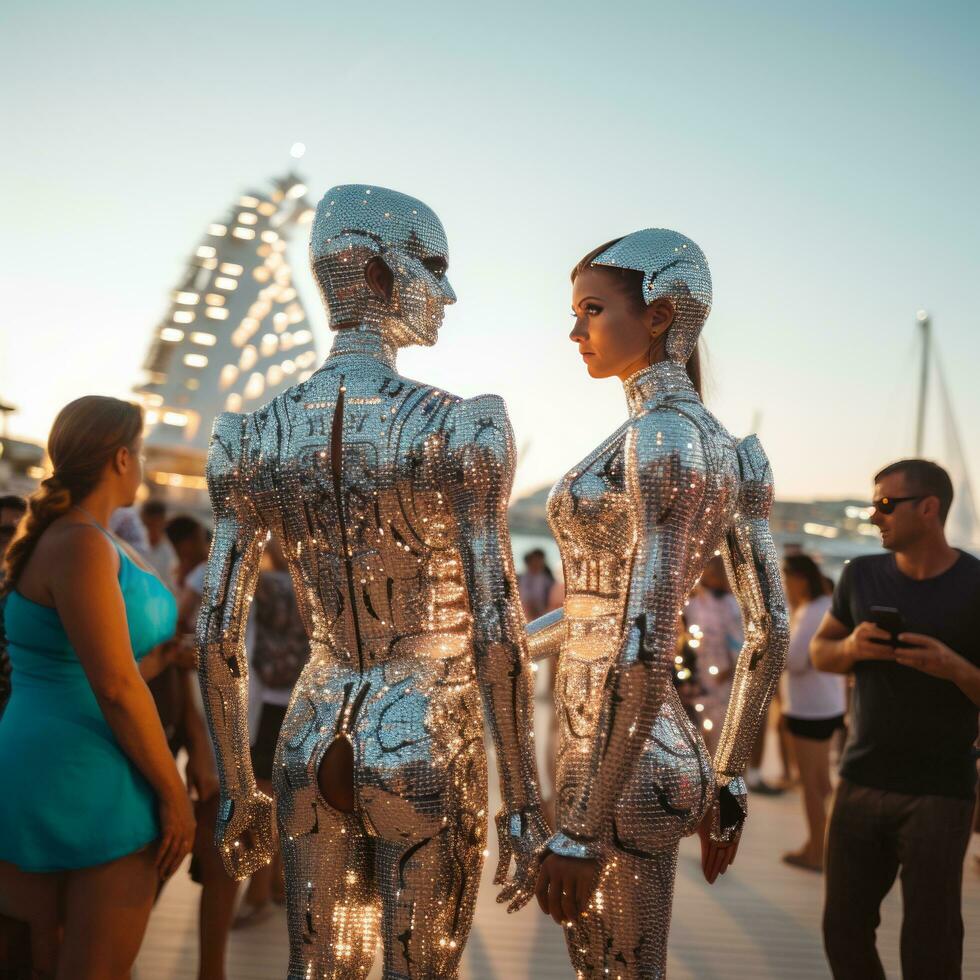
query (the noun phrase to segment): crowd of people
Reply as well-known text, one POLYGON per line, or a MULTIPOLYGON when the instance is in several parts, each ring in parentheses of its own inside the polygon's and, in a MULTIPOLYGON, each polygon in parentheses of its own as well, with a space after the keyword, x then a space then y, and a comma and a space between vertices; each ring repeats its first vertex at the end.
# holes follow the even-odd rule
MULTIPOLYGON (((209 528, 192 515, 170 516, 160 499, 134 505, 142 480, 140 409, 116 399, 87 397, 66 406, 54 424, 48 446, 54 472, 31 499, 0 496, 0 557, 4 557, 0 625, 0 922, 0 951, 10 976, 59 977, 123 977, 134 963, 154 903, 169 877, 191 853, 189 873, 200 886, 199 977, 222 978, 229 930, 259 921, 283 900, 282 867, 278 860, 254 876, 241 901, 213 843, 219 795, 216 764, 196 677, 195 633, 209 551, 209 528)), ((775 786, 761 779, 764 732, 747 772, 749 788, 764 794, 799 786, 806 839, 781 859, 794 868, 825 875, 824 939, 830 968, 837 979, 885 977, 874 943, 880 903, 900 874, 904 907, 900 954, 905 978, 958 977, 962 956, 961 880, 970 833, 976 826, 976 744, 980 681, 980 560, 947 544, 943 528, 952 498, 949 476, 936 464, 906 459, 875 474, 872 518, 886 551, 848 562, 835 587, 812 556, 787 547, 780 569, 790 612, 790 650, 772 725, 782 757, 783 783, 775 786)), ((270 789, 276 743, 292 690, 310 653, 284 556, 273 540, 266 552, 245 639, 250 664, 252 761, 259 788, 270 789)), ((719 555, 709 561, 685 611, 674 681, 682 702, 711 752, 716 748, 742 643, 742 620, 719 555)), ((519 590, 528 621, 562 606, 562 588, 539 548, 527 553, 519 590)))

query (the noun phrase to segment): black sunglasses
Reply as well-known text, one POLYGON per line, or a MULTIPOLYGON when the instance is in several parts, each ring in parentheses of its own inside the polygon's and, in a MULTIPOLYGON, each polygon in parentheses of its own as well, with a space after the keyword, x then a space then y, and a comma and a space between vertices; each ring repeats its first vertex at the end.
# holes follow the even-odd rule
POLYGON ((899 504, 910 501, 917 501, 923 499, 923 495, 914 495, 916 496, 896 497, 883 497, 877 500, 872 500, 872 507, 877 511, 883 514, 888 515, 892 514, 899 504))

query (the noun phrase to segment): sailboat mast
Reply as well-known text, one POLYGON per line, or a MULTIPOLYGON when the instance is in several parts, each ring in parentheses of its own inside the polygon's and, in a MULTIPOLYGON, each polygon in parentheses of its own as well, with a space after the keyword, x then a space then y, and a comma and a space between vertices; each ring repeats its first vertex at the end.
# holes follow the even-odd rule
POLYGON ((931 331, 931 319, 926 311, 920 310, 917 315, 917 319, 921 332, 921 359, 919 393, 916 420, 915 449, 915 456, 921 458, 923 454, 925 437, 926 410, 928 391, 929 366, 931 331))

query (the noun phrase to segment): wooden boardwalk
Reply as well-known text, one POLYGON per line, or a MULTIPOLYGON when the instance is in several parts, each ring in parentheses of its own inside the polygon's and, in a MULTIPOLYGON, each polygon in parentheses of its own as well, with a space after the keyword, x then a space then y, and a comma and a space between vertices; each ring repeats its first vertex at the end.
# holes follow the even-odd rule
MULTIPOLYGON (((778 855, 802 842, 803 826, 802 810, 795 792, 776 798, 753 796, 748 824, 736 865, 712 887, 701 878, 696 837, 682 843, 670 941, 670 975, 673 980, 731 980, 737 978, 785 980, 829 978, 820 937, 822 877, 782 865, 778 855)), ((509 918, 495 902, 491 877, 496 859, 493 852, 488 858, 474 926, 464 959, 463 977, 472 980, 547 980, 572 976, 559 928, 532 906, 509 918)), ((152 918, 134 976, 135 980, 193 980, 196 976, 196 914, 198 890, 182 870, 170 882, 152 918)), ((285 976, 287 950, 284 913, 277 909, 272 917, 248 929, 232 933, 228 959, 228 980, 274 980, 285 976)), ((964 878, 964 920, 967 925, 964 977, 980 977, 980 874, 972 856, 980 850, 980 838, 973 839, 964 878)), ((901 911, 898 886, 885 901, 878 945, 889 977, 899 978, 898 941, 901 911)))

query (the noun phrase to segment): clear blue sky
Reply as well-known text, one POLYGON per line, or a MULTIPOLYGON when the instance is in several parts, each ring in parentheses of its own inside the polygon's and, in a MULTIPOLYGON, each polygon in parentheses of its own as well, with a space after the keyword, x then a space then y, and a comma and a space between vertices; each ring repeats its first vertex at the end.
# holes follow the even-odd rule
POLYGON ((167 4, 7 2, 0 13, 3 229, 0 233, 0 396, 22 407, 12 431, 42 439, 59 405, 86 391, 125 394, 137 379, 149 336, 197 239, 238 193, 285 169, 295 139, 309 145, 302 167, 315 197, 337 182, 377 182, 430 201, 447 225, 458 304, 450 310, 438 348, 404 353, 401 368, 465 396, 493 390, 507 398, 519 443, 530 443, 517 483, 523 489, 558 477, 625 416, 618 381, 589 381, 570 341, 568 270, 587 249, 614 236, 650 225, 673 226, 700 242, 712 266, 716 302, 705 332, 713 381, 708 402, 731 431, 744 435, 757 417, 784 498, 864 494, 873 467, 910 449, 914 374, 910 345, 917 308, 932 311, 971 462, 980 458, 980 318, 975 295, 980 273, 980 5, 971 2, 541 3, 205 3, 176 0, 167 4))

